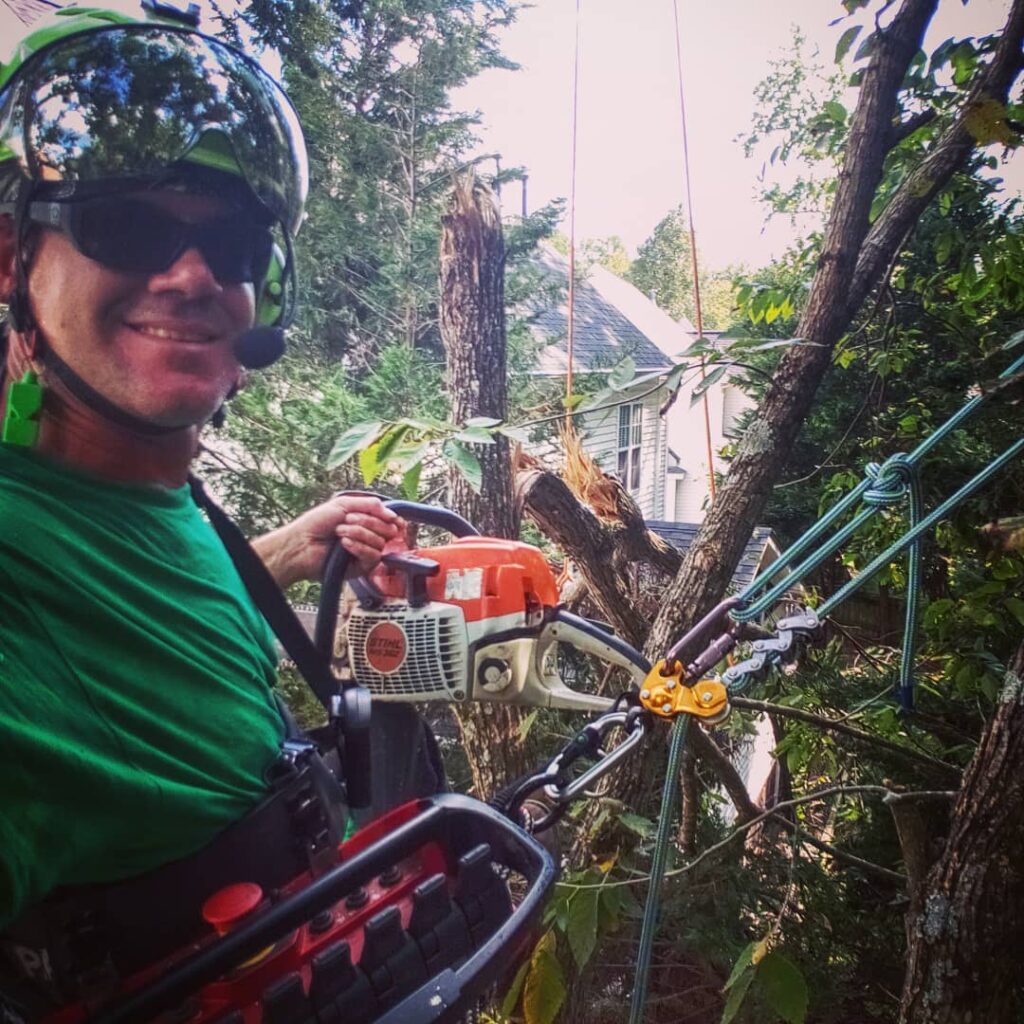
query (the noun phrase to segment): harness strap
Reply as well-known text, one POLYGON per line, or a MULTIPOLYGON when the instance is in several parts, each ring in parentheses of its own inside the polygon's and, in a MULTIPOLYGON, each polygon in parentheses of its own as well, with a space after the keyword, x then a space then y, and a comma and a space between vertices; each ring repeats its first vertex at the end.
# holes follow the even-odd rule
POLYGON ((266 619, 291 660, 329 713, 333 713, 332 700, 339 692, 339 680, 332 674, 327 660, 315 646, 274 579, 239 528, 209 495, 201 481, 190 473, 189 484, 194 501, 204 511, 227 551, 254 603, 266 619))

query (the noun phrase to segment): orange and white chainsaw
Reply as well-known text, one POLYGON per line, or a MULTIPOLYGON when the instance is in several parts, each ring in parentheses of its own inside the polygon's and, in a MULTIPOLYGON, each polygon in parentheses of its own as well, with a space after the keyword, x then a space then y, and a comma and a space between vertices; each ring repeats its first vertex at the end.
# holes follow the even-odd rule
MULTIPOLYGON (((451 511, 397 500, 387 505, 408 521, 442 528, 456 536, 451 544, 386 555, 373 577, 351 581, 359 602, 348 618, 346 629, 349 663, 355 684, 368 688, 374 700, 407 702, 476 700, 587 711, 606 711, 612 700, 571 689, 558 674, 557 644, 566 644, 626 671, 639 687, 650 667, 639 653, 600 625, 561 609, 555 576, 541 550, 528 544, 480 536, 472 525, 451 511)), ((332 650, 348 556, 340 545, 327 561, 315 631, 315 644, 327 654, 332 650)))

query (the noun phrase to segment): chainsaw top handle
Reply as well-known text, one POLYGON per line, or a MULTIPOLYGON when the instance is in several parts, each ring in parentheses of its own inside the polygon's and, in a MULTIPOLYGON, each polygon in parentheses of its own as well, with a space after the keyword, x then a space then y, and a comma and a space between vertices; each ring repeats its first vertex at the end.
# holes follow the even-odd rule
MULTIPOLYGON (((342 590, 351 559, 350 553, 337 541, 327 557, 321 581, 321 595, 314 631, 314 644, 328 658, 332 657, 342 590)), ((479 536, 479 532, 473 525, 452 510, 404 500, 385 501, 385 506, 407 521, 443 529, 457 537, 479 536)), ((411 580, 429 574, 428 567, 421 560, 402 555, 384 556, 397 563, 396 567, 405 568, 411 580)), ((361 589, 365 591, 373 586, 365 582, 361 589)))

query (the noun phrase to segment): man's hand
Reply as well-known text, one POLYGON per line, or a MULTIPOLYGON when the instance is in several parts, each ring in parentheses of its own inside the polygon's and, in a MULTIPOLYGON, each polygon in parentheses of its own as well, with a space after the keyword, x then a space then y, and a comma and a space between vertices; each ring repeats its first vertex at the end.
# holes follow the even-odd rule
POLYGON ((319 580, 327 553, 338 538, 353 558, 360 572, 367 573, 375 567, 384 551, 400 549, 404 546, 404 522, 376 497, 343 495, 334 497, 305 513, 290 523, 253 541, 253 546, 279 585, 284 588, 300 580, 319 580))

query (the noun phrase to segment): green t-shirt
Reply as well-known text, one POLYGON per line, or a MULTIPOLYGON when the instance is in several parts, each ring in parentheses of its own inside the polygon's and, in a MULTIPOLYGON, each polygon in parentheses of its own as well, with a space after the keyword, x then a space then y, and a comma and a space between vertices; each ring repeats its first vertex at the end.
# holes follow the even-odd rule
POLYGON ((278 751, 284 727, 271 695, 277 667, 273 640, 215 533, 194 504, 186 487, 169 490, 106 483, 74 472, 27 451, 0 445, 0 926, 56 886, 127 878, 196 850, 260 799, 266 787, 262 776, 278 751))

